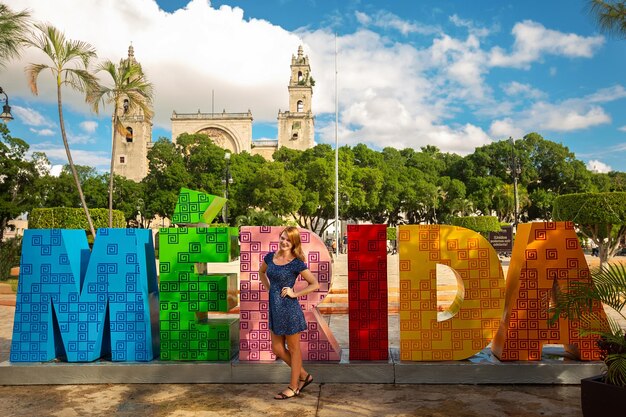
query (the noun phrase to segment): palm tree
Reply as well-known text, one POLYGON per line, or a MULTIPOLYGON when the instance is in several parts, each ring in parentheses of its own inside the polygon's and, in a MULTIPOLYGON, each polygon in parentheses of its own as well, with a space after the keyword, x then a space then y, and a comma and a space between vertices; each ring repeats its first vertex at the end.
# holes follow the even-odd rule
POLYGON ((570 283, 566 291, 561 291, 558 287, 555 296, 555 302, 550 309, 550 324, 558 321, 559 317, 581 319, 581 325, 579 329, 581 335, 594 334, 598 336, 597 344, 600 349, 606 368, 604 375, 605 383, 621 386, 626 386, 626 334, 624 326, 626 322, 626 266, 619 263, 611 263, 590 271, 593 283, 574 281, 570 283), (599 304, 608 307, 608 309, 596 308, 599 304), (606 310, 607 321, 602 319, 606 310))
POLYGON ((599 25, 601 31, 609 35, 615 36, 619 38, 626 38, 626 0, 612 0, 608 1, 600 0, 590 0, 588 6, 589 11, 596 19, 599 25))
POLYGON ((0 3, 0 68, 4 68, 6 64, 10 59, 19 57, 21 47, 26 44, 29 32, 29 15, 28 11, 14 12, 6 5, 0 3))
POLYGON ((88 70, 90 60, 96 56, 95 50, 88 43, 66 39, 64 34, 53 26, 46 24, 38 24, 34 26, 41 32, 31 40, 27 40, 28 44, 44 52, 50 60, 51 64, 30 64, 25 68, 30 88, 34 95, 38 94, 37 80, 40 73, 45 70, 50 70, 56 80, 58 113, 62 138, 69 164, 87 220, 90 232, 95 239, 95 232, 92 220, 87 207, 79 178, 73 161, 66 134, 63 115, 62 100, 62 87, 65 83, 75 90, 85 94, 86 102, 90 101, 91 92, 95 90, 97 83, 96 77, 88 70))
MULTIPOLYGON (((100 103, 112 103, 114 107, 113 118, 114 129, 124 138, 127 132, 123 122, 124 115, 135 113, 137 109, 146 117, 152 117, 151 105, 153 94, 152 84, 147 81, 140 65, 130 57, 122 61, 118 68, 110 59, 98 66, 98 71, 103 71, 110 75, 112 86, 99 85, 91 98, 94 111, 98 113, 100 103)), ((114 174, 114 160, 117 142, 113 134, 109 184, 109 227, 112 227, 114 174)))

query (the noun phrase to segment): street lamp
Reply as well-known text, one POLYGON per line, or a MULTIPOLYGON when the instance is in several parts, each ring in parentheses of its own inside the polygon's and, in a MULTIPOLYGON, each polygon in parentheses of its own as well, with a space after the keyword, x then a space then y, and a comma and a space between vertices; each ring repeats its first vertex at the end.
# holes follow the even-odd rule
POLYGON ((138 214, 139 228, 143 228, 143 220, 141 212, 142 207, 143 209, 144 204, 144 200, 141 198, 140 197, 137 201, 137 210, 138 214))
POLYGON ((518 185, 518 179, 521 173, 521 168, 518 163, 515 153, 515 140, 510 136, 509 141, 512 147, 511 162, 511 168, 506 170, 511 173, 513 179, 514 189, 514 227, 516 228, 518 223, 519 213, 519 208, 518 185))
POLYGON ((224 206, 223 215, 224 223, 228 224, 228 206, 229 190, 229 186, 233 181, 230 175, 230 164, 231 152, 226 151, 224 158, 226 160, 225 177, 222 181, 225 185, 225 197, 226 201, 224 206))
POLYGON ((0 87, 0 95, 4 95, 4 100, 5 104, 3 106, 2 112, 0 115, 0 119, 1 119, 6 123, 12 120, 13 120, 13 116, 11 114, 11 108, 9 105, 9 100, 7 95, 4 91, 2 87, 0 87))

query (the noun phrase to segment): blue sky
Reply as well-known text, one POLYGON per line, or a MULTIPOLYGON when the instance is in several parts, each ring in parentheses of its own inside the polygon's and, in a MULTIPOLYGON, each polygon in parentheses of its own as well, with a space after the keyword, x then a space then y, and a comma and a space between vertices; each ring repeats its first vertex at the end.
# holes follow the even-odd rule
MULTIPOLYGON (((316 115, 316 143, 334 143, 335 33, 338 53, 339 144, 365 143, 374 148, 438 146, 442 151, 466 154, 480 146, 512 136, 517 138, 534 131, 566 146, 592 169, 626 171, 626 42, 602 36, 585 10, 586 0, 517 1, 475 0, 370 1, 272 0, 260 1, 82 0, 2 0, 15 10, 30 8, 34 19, 52 23, 72 38, 89 42, 98 50, 99 60, 124 58, 132 41, 136 56, 156 88, 153 139, 170 136, 171 111, 184 112, 209 111, 253 112, 253 139, 275 139, 277 110, 286 108, 290 58, 301 44, 310 60, 315 80, 313 110, 316 115)), ((19 61, 11 62, 0 75, 0 85, 8 92, 15 119, 9 126, 13 135, 29 142, 34 150, 45 151, 55 166, 66 162, 59 133, 55 94, 50 74, 40 75, 40 96, 30 94, 22 68, 30 62, 42 62, 44 57, 29 49, 19 61)), ((99 115, 91 114, 79 95, 66 91, 64 96, 67 126, 76 163, 94 166, 101 171, 107 170, 111 139, 110 108, 105 107, 99 115)))

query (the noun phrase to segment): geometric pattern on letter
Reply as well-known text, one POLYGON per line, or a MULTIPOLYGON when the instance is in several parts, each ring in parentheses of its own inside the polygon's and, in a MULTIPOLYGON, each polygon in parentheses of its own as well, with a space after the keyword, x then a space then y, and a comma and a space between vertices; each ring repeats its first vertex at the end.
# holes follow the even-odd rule
POLYGON ((236 229, 221 227, 219 228, 161 228, 159 233, 160 307, 160 324, 161 360, 228 361, 235 355, 238 344, 238 323, 233 324, 230 319, 212 319, 207 321, 207 317, 195 313, 226 312, 237 305, 236 295, 236 274, 211 274, 199 273, 198 266, 211 262, 231 262, 233 252, 231 236, 236 229))
POLYGON ((504 281, 502 269, 496 252, 486 239, 474 231, 459 227, 444 225, 411 225, 399 227, 399 261, 404 267, 400 269, 400 359, 410 361, 428 361, 463 360, 476 354, 489 344, 498 328, 504 305, 504 281), (462 281, 465 291, 463 301, 458 300, 455 308, 458 312, 452 318, 439 322, 437 308, 437 262, 447 266, 455 271, 462 281))
POLYGON ((151 323, 151 310, 156 313, 158 298, 152 236, 150 230, 130 229, 99 229, 91 254, 84 230, 27 229, 24 236, 10 361, 25 362, 49 361, 59 357, 71 362, 93 361, 111 353, 112 361, 150 361, 158 352, 156 331, 158 323, 151 323))
MULTIPOLYGON (((502 361, 541 361, 542 346, 549 343, 564 344, 566 348, 582 360, 600 360, 599 351, 595 342, 597 335, 581 336, 578 331, 580 321, 561 318, 552 325, 548 324, 549 304, 555 285, 566 292, 570 282, 575 281, 592 283, 588 267, 583 253, 579 245, 573 223, 569 222, 537 222, 533 223, 519 224, 506 281, 507 288, 504 318, 492 345, 493 354, 502 361)), ((604 311, 600 303, 594 303, 592 311, 605 319, 604 311)))
POLYGON ((172 219, 172 224, 177 224, 198 225, 200 222, 206 225, 210 224, 215 217, 220 211, 226 202, 225 198, 212 195, 184 188, 181 188, 178 199, 172 219))
MULTIPOLYGON (((240 228, 240 336, 239 361, 254 361, 275 360, 276 356, 272 353, 270 332, 268 322, 268 293, 260 281, 258 271, 265 255, 278 250, 279 236, 284 227, 256 226, 246 226, 240 228)), ((327 324, 316 307, 327 294, 330 288, 332 274, 330 254, 319 236, 306 229, 299 228, 303 250, 306 255, 306 263, 308 268, 317 279, 320 285, 319 290, 298 298, 309 328, 301 334, 301 345, 303 361, 339 361, 341 356, 341 350, 327 324)), ((299 276, 294 287, 296 291, 306 286, 307 282, 299 276)))
POLYGON ((348 225, 348 267, 349 329, 349 360, 388 360, 388 307, 387 272, 387 229, 386 225, 348 225))

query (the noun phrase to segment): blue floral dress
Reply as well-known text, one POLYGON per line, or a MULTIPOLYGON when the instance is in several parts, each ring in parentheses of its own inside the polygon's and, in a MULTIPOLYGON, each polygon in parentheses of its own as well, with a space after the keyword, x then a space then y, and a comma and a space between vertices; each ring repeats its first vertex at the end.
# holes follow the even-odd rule
POLYGON ((281 292, 283 287, 293 287, 297 278, 300 273, 308 268, 306 264, 301 260, 296 258, 284 265, 276 265, 273 261, 274 253, 269 253, 263 258, 267 266, 266 274, 270 282, 269 299, 269 326, 273 333, 277 335, 290 335, 307 330, 307 325, 301 307, 297 298, 281 297, 281 292))

